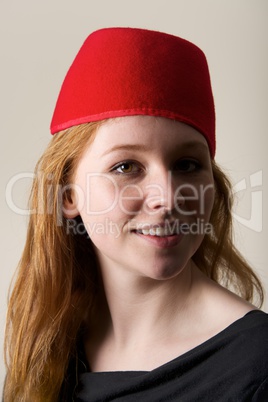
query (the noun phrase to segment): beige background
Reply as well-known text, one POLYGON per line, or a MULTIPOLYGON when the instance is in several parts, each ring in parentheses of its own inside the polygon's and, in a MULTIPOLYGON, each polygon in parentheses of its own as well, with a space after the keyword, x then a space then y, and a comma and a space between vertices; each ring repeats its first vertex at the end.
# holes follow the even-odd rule
MULTIPOLYGON (((110 26, 133 26, 165 31, 191 40, 203 49, 208 58, 216 102, 218 147, 216 160, 225 166, 236 186, 239 204, 236 208, 236 231, 237 245, 259 273, 268 289, 268 273, 266 264, 267 214, 267 178, 268 170, 266 153, 267 147, 268 64, 267 45, 268 27, 267 22, 268 2, 264 0, 137 0, 130 2, 123 0, 104 1, 68 0, 0 0, 1 82, 0 100, 1 156, 1 255, 2 259, 0 289, 0 342, 2 346, 8 287, 23 247, 26 229, 27 217, 15 212, 5 199, 5 188, 15 175, 26 172, 31 173, 38 158, 50 138, 49 125, 57 94, 64 75, 78 49, 87 35, 95 29, 110 26), (250 184, 255 186, 250 190, 250 184)), ((20 179, 13 188, 12 198, 18 209, 26 209, 30 179, 20 179)), ((1 348, 0 388, 4 377, 3 353, 1 348)), ((268 311, 267 301, 263 309, 268 311)))

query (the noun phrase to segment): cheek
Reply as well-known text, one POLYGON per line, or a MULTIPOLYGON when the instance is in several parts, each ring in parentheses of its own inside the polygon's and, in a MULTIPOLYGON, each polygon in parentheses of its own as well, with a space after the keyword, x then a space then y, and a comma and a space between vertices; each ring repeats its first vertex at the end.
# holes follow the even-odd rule
POLYGON ((141 210, 143 203, 143 194, 140 187, 132 184, 127 184, 117 183, 114 179, 109 176, 105 176, 89 175, 86 181, 76 182, 83 190, 80 205, 79 212, 82 219, 92 240, 98 244, 98 240, 105 235, 119 236, 122 227, 141 210), (94 237, 97 233, 97 238, 94 237))
POLYGON ((92 216, 101 218, 101 216, 106 215, 113 211, 116 206, 118 202, 118 195, 119 191, 118 187, 113 179, 105 175, 95 174, 89 173, 84 181, 78 183, 78 188, 80 191, 80 195, 77 205, 79 205, 78 210, 79 208, 80 213, 84 215, 92 216))
POLYGON ((215 189, 214 188, 214 183, 211 182, 201 187, 199 194, 199 208, 198 215, 205 220, 208 221, 210 218, 214 202, 215 189))
POLYGON ((210 215, 213 207, 214 201, 214 182, 209 181, 205 184, 201 183, 203 184, 188 185, 180 192, 184 200, 184 204, 181 208, 186 215, 192 216, 196 216, 205 220, 209 220, 210 215))
POLYGON ((128 184, 123 186, 122 187, 121 185, 118 193, 117 208, 123 215, 127 215, 132 216, 137 214, 141 210, 143 202, 144 197, 142 189, 138 186, 134 184, 128 184))
POLYGON ((121 183, 118 184, 115 180, 109 177, 93 178, 91 180, 87 197, 87 211, 94 215, 101 217, 108 217, 112 220, 116 220, 128 216, 136 215, 141 209, 143 201, 143 194, 142 189, 138 186, 131 184, 122 185, 121 183))

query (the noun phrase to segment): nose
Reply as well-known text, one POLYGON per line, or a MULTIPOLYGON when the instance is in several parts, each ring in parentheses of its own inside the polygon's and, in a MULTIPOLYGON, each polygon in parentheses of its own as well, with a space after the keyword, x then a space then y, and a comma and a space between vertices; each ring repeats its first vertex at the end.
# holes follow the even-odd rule
POLYGON ((172 176, 172 172, 162 168, 158 168, 155 172, 150 174, 150 178, 146 184, 146 208, 147 212, 156 213, 162 210, 166 213, 173 213, 176 209, 184 204, 185 200, 178 186, 178 183, 175 184, 174 179, 172 176))

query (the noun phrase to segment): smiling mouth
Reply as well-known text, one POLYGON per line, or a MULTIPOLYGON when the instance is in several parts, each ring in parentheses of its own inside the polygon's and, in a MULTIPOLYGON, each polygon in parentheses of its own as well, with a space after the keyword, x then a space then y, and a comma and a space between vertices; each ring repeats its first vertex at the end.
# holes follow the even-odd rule
POLYGON ((141 234, 145 236, 168 237, 171 236, 175 236, 180 234, 188 228, 189 228, 189 224, 183 224, 177 225, 179 224, 172 224, 174 225, 162 226, 153 226, 141 228, 134 230, 134 232, 141 234))

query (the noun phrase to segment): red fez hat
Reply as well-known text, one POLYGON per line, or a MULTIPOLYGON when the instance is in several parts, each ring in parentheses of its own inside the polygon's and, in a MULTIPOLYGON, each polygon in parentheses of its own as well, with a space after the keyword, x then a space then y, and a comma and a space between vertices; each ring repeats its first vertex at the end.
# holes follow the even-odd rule
POLYGON ((74 60, 65 78, 60 91, 51 124, 51 130, 52 134, 76 125, 120 116, 143 115, 160 116, 180 121, 190 125, 204 135, 208 143, 213 158, 215 153, 215 114, 213 97, 208 67, 205 55, 199 48, 190 42, 178 37, 169 34, 137 28, 105 28, 92 33, 85 41, 74 60))

